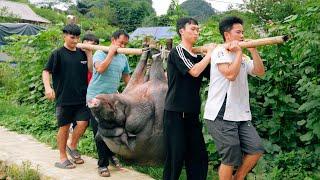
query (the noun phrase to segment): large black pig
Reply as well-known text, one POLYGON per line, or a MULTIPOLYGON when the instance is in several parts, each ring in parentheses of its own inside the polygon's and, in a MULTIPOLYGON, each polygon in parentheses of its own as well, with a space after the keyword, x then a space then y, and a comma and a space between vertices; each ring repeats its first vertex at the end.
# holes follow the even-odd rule
POLYGON ((152 63, 148 75, 145 75, 148 57, 149 57, 151 52, 149 51, 143 53, 137 66, 128 84, 122 93, 108 94, 102 94, 97 96, 87 103, 99 123, 98 132, 96 138, 102 138, 103 140, 114 153, 118 154, 123 158, 143 164, 157 164, 162 162, 164 158, 163 127, 163 118, 164 102, 167 89, 167 82, 163 68, 160 54, 154 55, 152 59, 152 63))

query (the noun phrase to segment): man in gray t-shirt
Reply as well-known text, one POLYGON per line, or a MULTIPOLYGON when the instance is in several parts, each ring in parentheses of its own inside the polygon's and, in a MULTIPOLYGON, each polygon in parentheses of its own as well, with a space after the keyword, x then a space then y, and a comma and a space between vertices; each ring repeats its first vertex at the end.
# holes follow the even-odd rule
MULTIPOLYGON (((117 50, 119 47, 124 48, 128 42, 129 36, 124 30, 119 30, 114 32, 112 36, 110 49, 109 49, 108 53, 101 51, 96 51, 93 57, 93 74, 87 90, 87 97, 86 95, 87 102, 99 94, 106 94, 117 93, 117 90, 120 84, 122 78, 126 85, 130 79, 130 70, 127 58, 124 54, 117 54, 117 50)), ((99 139, 95 139, 98 153, 98 172, 100 176, 107 177, 111 175, 108 169, 109 161, 118 168, 121 168, 118 160, 103 141, 104 140, 99 139)), ((95 118, 91 118, 91 124, 93 131, 95 137, 98 129, 98 123, 95 118)))
POLYGON ((208 97, 205 108, 204 117, 207 121, 208 130, 213 138, 222 161, 219 170, 219 178, 221 179, 244 179, 247 174, 254 166, 264 152, 264 148, 262 147, 261 140, 256 130, 251 123, 251 114, 249 102, 249 94, 247 74, 262 76, 265 72, 263 63, 256 49, 254 48, 247 48, 253 57, 253 61, 247 56, 243 55, 242 50, 239 45, 239 42, 244 40, 243 32, 243 21, 237 17, 227 17, 220 22, 219 27, 220 32, 225 41, 225 44, 215 49, 212 54, 211 59, 210 83, 209 88, 208 97), (234 167, 238 167, 236 173, 233 178, 232 175, 234 167))

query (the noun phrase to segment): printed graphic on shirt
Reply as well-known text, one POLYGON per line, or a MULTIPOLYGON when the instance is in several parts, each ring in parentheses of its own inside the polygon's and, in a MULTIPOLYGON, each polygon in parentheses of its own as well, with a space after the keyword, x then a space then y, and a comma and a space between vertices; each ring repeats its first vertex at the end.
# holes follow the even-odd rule
POLYGON ((217 55, 218 58, 221 58, 225 56, 223 51, 219 51, 217 55))

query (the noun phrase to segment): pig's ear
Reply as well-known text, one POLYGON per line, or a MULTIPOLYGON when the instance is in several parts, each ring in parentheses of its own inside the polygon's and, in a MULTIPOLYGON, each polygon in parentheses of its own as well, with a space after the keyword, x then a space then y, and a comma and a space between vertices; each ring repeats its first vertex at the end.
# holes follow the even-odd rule
POLYGON ((115 96, 114 94, 113 103, 114 107, 117 111, 117 109, 121 109, 123 110, 129 105, 130 101, 126 96, 123 96, 123 94, 116 94, 115 96))
POLYGON ((123 110, 123 112, 128 104, 128 102, 123 99, 120 98, 122 97, 117 97, 114 102, 114 106, 113 104, 115 110, 117 111, 118 110, 123 110))
POLYGON ((118 124, 123 125, 124 125, 126 117, 125 115, 126 109, 128 106, 128 102, 122 99, 119 99, 122 97, 120 97, 114 101, 114 111, 116 118, 115 118, 118 124))

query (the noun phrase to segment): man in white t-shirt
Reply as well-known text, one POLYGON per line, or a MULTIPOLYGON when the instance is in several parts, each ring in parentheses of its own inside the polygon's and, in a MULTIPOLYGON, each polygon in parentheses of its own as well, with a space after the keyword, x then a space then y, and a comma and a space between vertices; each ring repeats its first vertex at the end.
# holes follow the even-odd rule
POLYGON ((262 155, 264 151, 260 138, 256 130, 251 123, 251 114, 249 102, 249 94, 247 74, 260 76, 264 75, 265 71, 263 63, 256 49, 254 48, 247 48, 252 56, 253 60, 243 54, 242 50, 239 45, 239 42, 244 40, 243 29, 243 21, 237 17, 228 17, 219 22, 219 30, 224 39, 225 44, 214 49, 211 58, 211 65, 210 82, 207 102, 206 103, 204 117, 207 121, 208 130, 213 138, 222 161, 219 170, 219 179, 231 180, 234 167, 238 167, 233 179, 244 179, 248 172, 251 170, 262 155))

